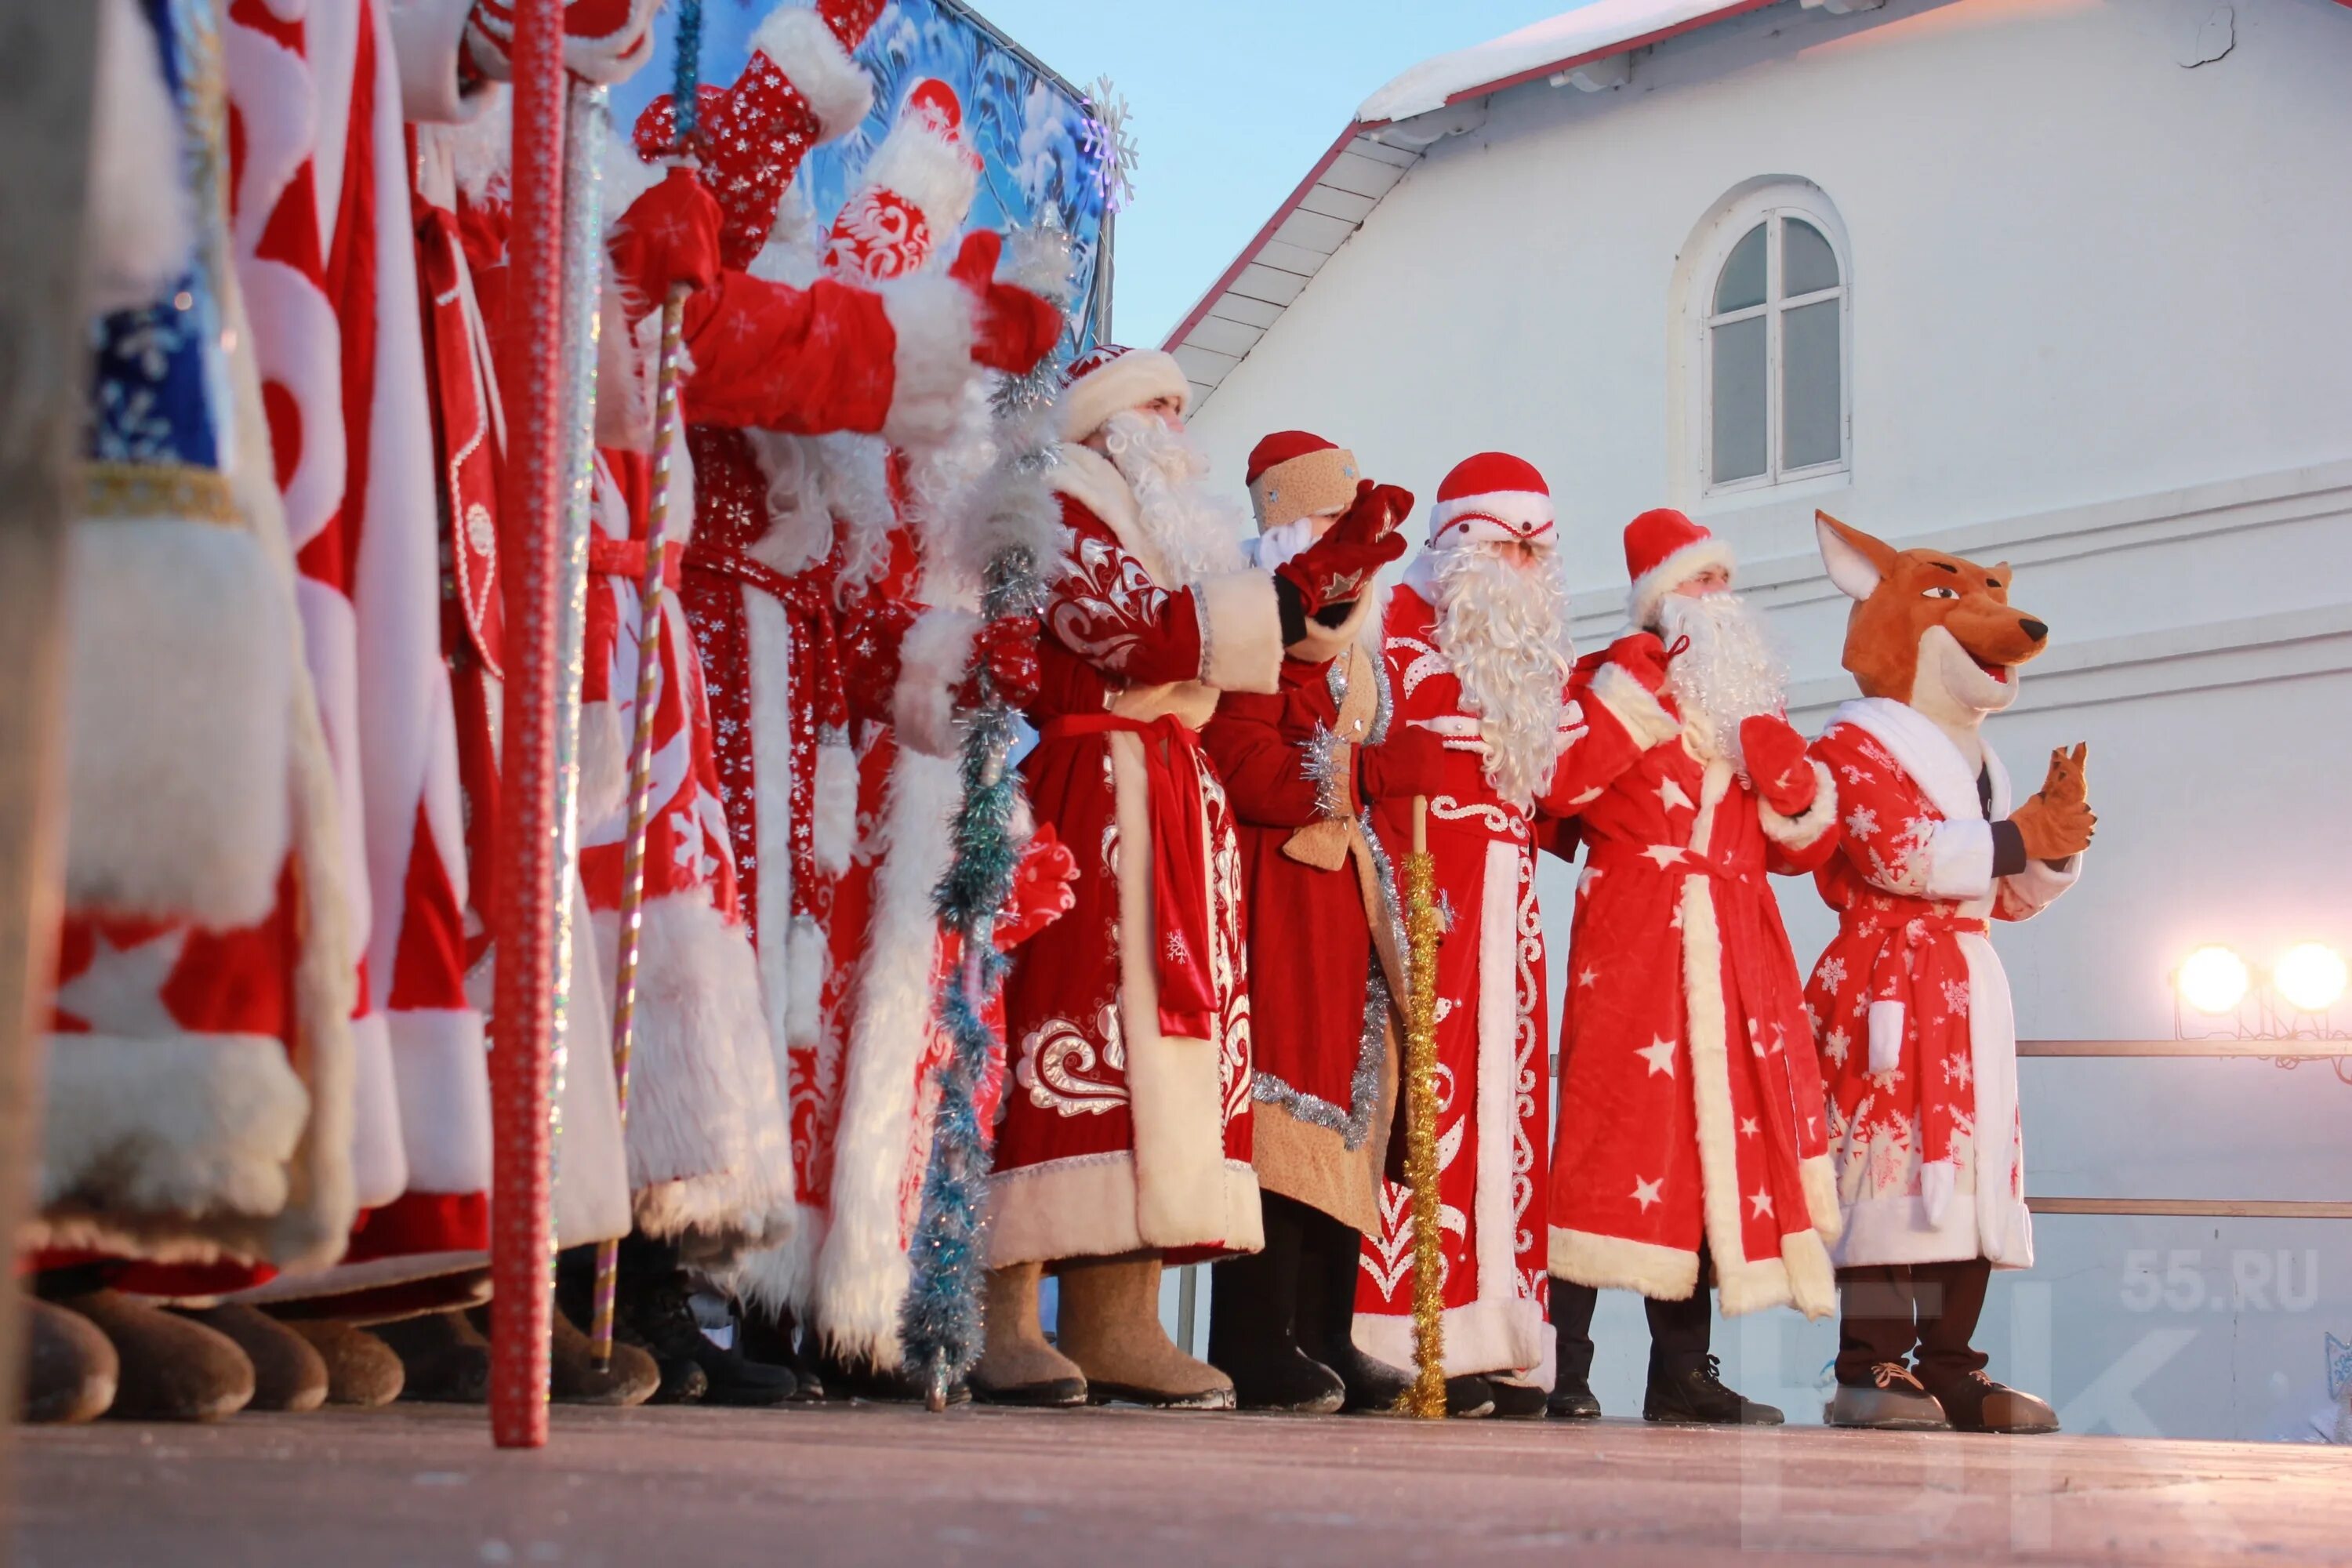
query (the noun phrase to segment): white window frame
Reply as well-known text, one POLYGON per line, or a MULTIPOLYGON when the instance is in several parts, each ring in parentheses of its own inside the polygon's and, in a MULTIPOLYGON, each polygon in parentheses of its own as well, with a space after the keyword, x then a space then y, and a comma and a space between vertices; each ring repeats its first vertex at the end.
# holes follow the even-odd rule
POLYGON ((1853 458, 1853 265, 1843 227, 1823 193, 1806 182, 1776 180, 1752 185, 1726 203, 1702 227, 1692 254, 1696 263, 1685 276, 1686 379, 1691 390, 1685 428, 1691 433, 1688 474, 1694 493, 1702 500, 1732 497, 1820 480, 1839 480, 1851 472, 1853 458), (1839 455, 1832 460, 1794 468, 1783 468, 1783 318, 1789 310, 1832 300, 1839 301, 1839 455), (1713 478, 1713 329, 1759 316, 1766 320, 1766 466, 1762 473, 1717 483, 1713 478), (1841 281, 1834 287, 1790 298, 1780 297, 1783 226, 1789 217, 1803 221, 1821 233, 1832 249, 1841 281), (1759 224, 1766 227, 1766 300, 1759 305, 1717 314, 1712 307, 1720 276, 1738 243, 1759 224))

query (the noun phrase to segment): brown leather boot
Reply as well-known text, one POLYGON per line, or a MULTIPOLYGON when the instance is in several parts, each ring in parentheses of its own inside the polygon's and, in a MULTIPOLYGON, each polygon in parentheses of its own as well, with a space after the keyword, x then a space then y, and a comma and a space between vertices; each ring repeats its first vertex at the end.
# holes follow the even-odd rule
POLYGON ((35 1424, 80 1424, 103 1415, 116 1396, 121 1369, 117 1353, 104 1334, 89 1320, 49 1302, 27 1296, 23 1300, 26 1351, 20 1419, 35 1424))
POLYGON ((243 1408, 254 1396, 256 1379, 254 1365, 234 1342, 219 1332, 109 1289, 61 1300, 58 1304, 90 1321, 110 1342, 120 1361, 121 1379, 109 1415, 125 1419, 205 1421, 221 1419, 243 1408))
POLYGON ((402 1361, 390 1346, 366 1330, 336 1319, 290 1319, 282 1321, 287 1328, 300 1335, 321 1358, 328 1379, 327 1403, 335 1405, 373 1409, 395 1401, 403 1391, 405 1374, 402 1361))
POLYGON ((2055 1433, 2061 1427, 2052 1405, 2037 1396, 2011 1388, 1991 1379, 1979 1369, 1957 1379, 1940 1379, 1928 1385, 1955 1430, 2016 1435, 2055 1433))
POLYGON ((245 1353, 254 1369, 255 1389, 248 1408, 259 1411, 299 1413, 318 1409, 328 1398, 330 1380, 324 1361, 299 1333, 250 1306, 227 1301, 208 1309, 181 1310, 179 1316, 229 1337, 245 1353))
POLYGON ((1063 1407, 1085 1405, 1088 1392, 1087 1380, 1077 1365, 1045 1339, 1040 1324, 1038 1300, 1042 1264, 1029 1261, 988 1272, 983 1353, 968 1378, 974 1399, 986 1403, 1030 1406, 1063 1407))
POLYGON ((1233 1382, 1222 1371, 1179 1350, 1168 1337, 1158 1314, 1162 1262, 1157 1252, 1108 1258, 1066 1259, 1060 1265, 1060 1348, 1085 1373, 1091 1403, 1122 1401, 1167 1409, 1231 1410, 1236 1405, 1233 1382))

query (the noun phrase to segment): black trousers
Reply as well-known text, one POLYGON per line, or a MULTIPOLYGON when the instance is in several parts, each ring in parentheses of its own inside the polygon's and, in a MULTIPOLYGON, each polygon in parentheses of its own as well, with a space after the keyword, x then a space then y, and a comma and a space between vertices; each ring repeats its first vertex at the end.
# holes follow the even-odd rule
POLYGON ((1904 1363, 1916 1352, 1914 1371, 1929 1388, 1955 1382, 1985 1366, 1989 1357, 1970 1346, 1984 1302, 1992 1265, 1986 1259, 1901 1266, 1861 1266, 1838 1269, 1841 1296, 1840 1343, 1835 1373, 1842 1384, 1859 1385, 1872 1382, 1871 1368, 1883 1363, 1904 1363))
MULTIPOLYGON (((1654 1369, 1671 1358, 1696 1358, 1707 1353, 1711 1341, 1711 1306, 1708 1293, 1714 1282, 1711 1258, 1702 1246, 1697 1283, 1689 1298, 1680 1301, 1643 1299, 1652 1343, 1651 1363, 1654 1369)), ((1554 1323, 1559 1386, 1588 1385, 1594 1350, 1590 1330, 1600 1290, 1554 1277, 1549 1280, 1549 1311, 1554 1323)))

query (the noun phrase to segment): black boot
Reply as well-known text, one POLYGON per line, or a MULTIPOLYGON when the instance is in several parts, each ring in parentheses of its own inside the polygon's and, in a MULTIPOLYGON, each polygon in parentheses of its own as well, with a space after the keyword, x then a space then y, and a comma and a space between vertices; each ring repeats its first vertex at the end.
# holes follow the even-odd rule
POLYGON ((1339 1410, 1347 1395, 1341 1376, 1301 1350, 1297 1337, 1299 1278, 1305 1236, 1300 1205, 1269 1193, 1263 1197, 1265 1244, 1262 1251, 1220 1261, 1212 1268, 1212 1310, 1207 1361, 1232 1378, 1238 1408, 1303 1414, 1328 1414, 1339 1410))
POLYGON ((1487 1380, 1494 1402, 1491 1416, 1497 1419, 1541 1420, 1547 1416, 1548 1392, 1540 1387, 1502 1377, 1489 1376, 1487 1380))
POLYGON ((727 1406, 766 1407, 790 1401, 797 1392, 797 1381, 788 1369, 751 1361, 737 1347, 721 1348, 702 1331, 691 1304, 695 1288, 687 1273, 681 1269, 634 1284, 624 1275, 616 1317, 627 1338, 653 1353, 658 1360, 687 1360, 698 1366, 709 1382, 702 1402, 727 1406))
MULTIPOLYGON (((689 1348, 665 1351, 635 1331, 621 1306, 631 1285, 634 1270, 671 1268, 669 1260, 634 1237, 624 1242, 614 1328, 614 1341, 654 1357, 659 1381, 648 1403, 665 1405, 699 1403, 708 1394, 711 1382, 689 1348)), ((556 1310, 586 1331, 593 1329, 596 1246, 590 1243, 558 1253, 555 1296, 556 1310)))
POLYGON ((1298 1339, 1306 1352, 1338 1374, 1346 1389, 1342 1413, 1395 1414, 1399 1401, 1414 1382, 1413 1374, 1362 1352, 1353 1342, 1356 1291, 1360 1270, 1361 1234, 1334 1217, 1308 1210, 1299 1279, 1298 1339))
POLYGON ((1675 1353, 1662 1356, 1653 1353, 1643 1414, 1647 1422, 1679 1425, 1741 1425, 1779 1426, 1784 1416, 1778 1408, 1744 1399, 1720 1382, 1718 1359, 1711 1354, 1675 1353))
POLYGON ((761 1364, 780 1366, 792 1373, 798 1385, 794 1398, 802 1402, 823 1402, 827 1396, 825 1386, 815 1367, 814 1358, 801 1346, 794 1317, 788 1311, 766 1309, 747 1300, 739 1307, 737 1345, 750 1360, 761 1364))
POLYGON ((1603 1412, 1588 1382, 1595 1349, 1590 1332, 1591 1317, 1597 1301, 1598 1289, 1554 1277, 1549 1282, 1549 1308, 1553 1321, 1556 1346, 1556 1381, 1547 1403, 1547 1415, 1557 1420, 1598 1420, 1603 1412))
POLYGON ((1492 1415, 1496 1407, 1494 1388, 1487 1379, 1475 1373, 1447 1377, 1445 1381, 1446 1414, 1449 1418, 1482 1418, 1492 1415))

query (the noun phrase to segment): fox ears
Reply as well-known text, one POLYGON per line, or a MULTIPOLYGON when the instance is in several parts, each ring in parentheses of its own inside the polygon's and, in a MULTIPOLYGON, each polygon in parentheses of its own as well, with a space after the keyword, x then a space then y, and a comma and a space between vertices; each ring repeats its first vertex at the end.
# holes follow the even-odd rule
POLYGON ((1832 584, 1856 602, 1868 599, 1893 567, 1897 554, 1890 545, 1818 510, 1815 514, 1819 547, 1832 584))

